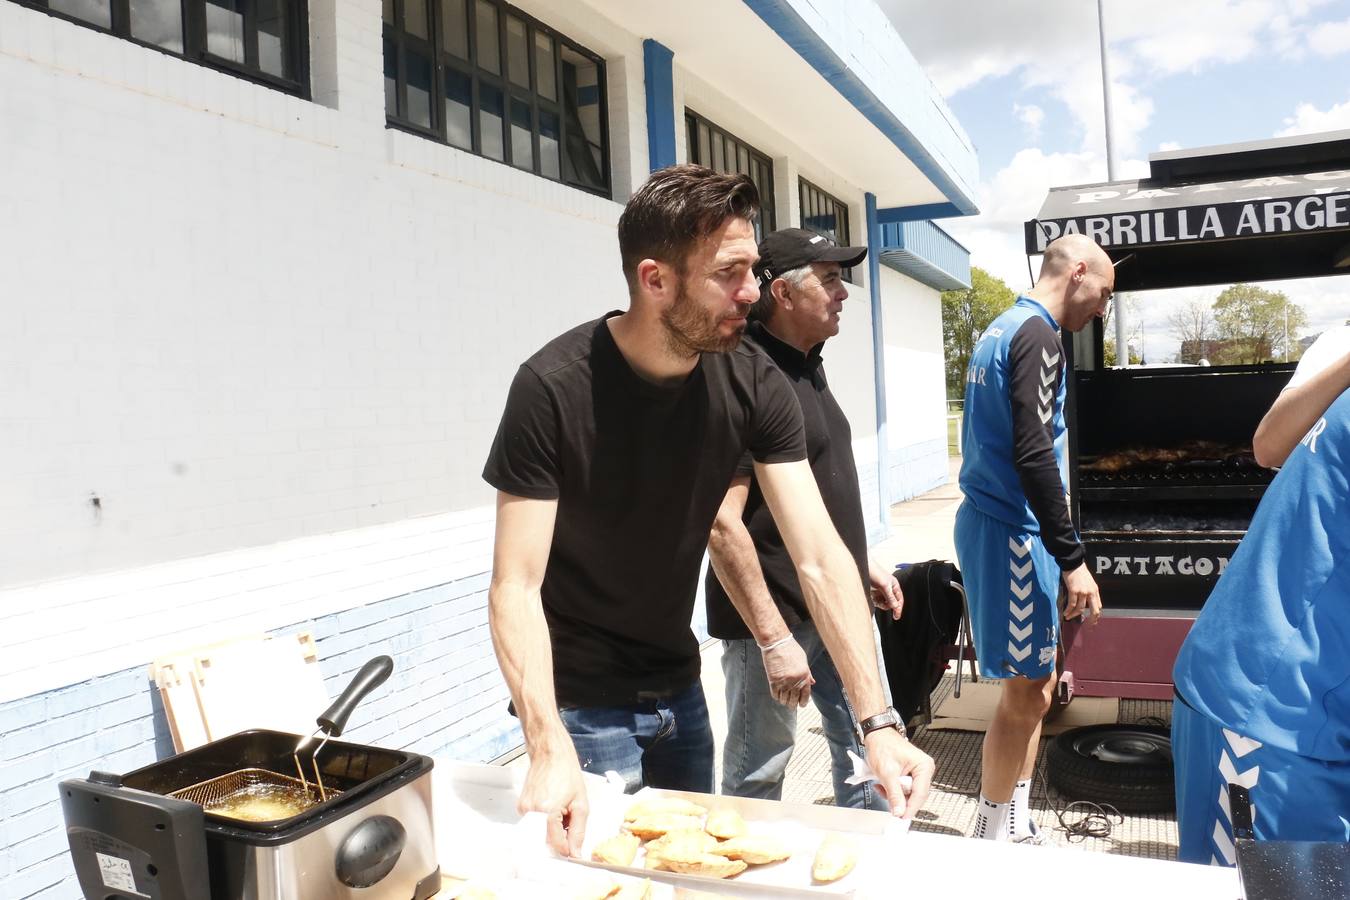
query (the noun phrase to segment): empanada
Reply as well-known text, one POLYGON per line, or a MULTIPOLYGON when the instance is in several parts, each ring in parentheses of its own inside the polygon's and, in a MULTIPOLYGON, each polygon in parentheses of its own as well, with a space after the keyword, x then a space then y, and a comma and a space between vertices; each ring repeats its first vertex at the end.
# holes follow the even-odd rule
POLYGON ((742 860, 752 865, 761 865, 786 860, 792 853, 779 839, 771 836, 747 834, 727 840, 710 849, 710 852, 733 859, 742 860))
POLYGON ((708 833, 721 840, 727 840, 747 833, 747 826, 742 816, 734 809, 727 807, 723 807, 714 810, 709 813, 706 820, 705 829, 708 833))
POLYGON ((632 821, 658 815, 678 815, 702 817, 707 811, 704 807, 696 803, 681 798, 657 796, 645 798, 632 805, 625 814, 625 821, 632 821))
POLYGON ((857 848, 853 841, 841 835, 831 834, 823 840, 815 855, 812 870, 812 878, 819 883, 826 883, 836 881, 847 875, 855 866, 857 859, 857 848))
POLYGON ((610 865, 623 866, 631 866, 640 846, 640 839, 636 834, 621 832, 597 844, 592 853, 592 860, 610 865))
POLYGON ((694 830, 701 829, 701 818, 694 816, 663 813, 648 816, 625 823, 625 828, 645 841, 660 837, 671 831, 694 830))
POLYGON ((667 847, 687 848, 695 852, 707 852, 719 844, 716 838, 702 830, 680 830, 668 832, 663 836, 647 844, 648 853, 655 849, 659 852, 667 847))
POLYGON ((744 861, 728 859, 717 854, 690 852, 678 847, 672 847, 665 850, 661 857, 661 867, 665 870, 681 874, 698 875, 714 878, 730 878, 743 872, 748 866, 744 861))
POLYGON ((621 886, 617 892, 610 894, 608 900, 649 900, 651 893, 651 880, 644 880, 640 882, 628 882, 621 886))

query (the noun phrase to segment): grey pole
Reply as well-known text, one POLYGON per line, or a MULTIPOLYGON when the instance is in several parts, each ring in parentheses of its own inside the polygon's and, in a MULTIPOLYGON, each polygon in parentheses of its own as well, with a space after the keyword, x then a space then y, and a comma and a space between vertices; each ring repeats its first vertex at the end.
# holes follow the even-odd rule
MULTIPOLYGON (((1105 146, 1108 180, 1114 182, 1116 178, 1111 127, 1111 116, 1110 83, 1104 10, 1104 0, 1097 0, 1099 24, 1099 37, 1104 108, 1105 146)), ((1113 312, 1115 323, 1117 354, 1117 365, 1126 367, 1129 363, 1129 355, 1127 343, 1127 327, 1124 306, 1125 295, 1116 295, 1113 312)))

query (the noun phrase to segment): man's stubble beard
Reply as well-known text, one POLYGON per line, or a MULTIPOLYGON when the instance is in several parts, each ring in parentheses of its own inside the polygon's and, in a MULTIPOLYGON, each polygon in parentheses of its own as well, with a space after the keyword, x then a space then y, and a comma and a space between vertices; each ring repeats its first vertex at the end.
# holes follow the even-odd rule
POLYGON ((720 320, 711 320, 701 307, 689 295, 682 279, 676 299, 670 308, 662 312, 661 321, 665 328, 666 344, 671 353, 682 358, 690 358, 702 353, 720 353, 732 351, 740 342, 745 326, 729 336, 719 335, 720 320))

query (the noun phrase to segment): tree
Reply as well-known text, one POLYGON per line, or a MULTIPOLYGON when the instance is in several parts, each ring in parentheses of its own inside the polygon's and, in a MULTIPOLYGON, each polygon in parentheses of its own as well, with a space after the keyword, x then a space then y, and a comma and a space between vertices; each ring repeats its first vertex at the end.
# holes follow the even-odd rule
POLYGON ((1215 324, 1212 306, 1201 300, 1196 299, 1173 311, 1168 318, 1170 332, 1180 343, 1208 341, 1213 337, 1215 324))
MULTIPOLYGON (((1103 347, 1103 353, 1104 365, 1108 367, 1116 366, 1118 358, 1116 350, 1116 343, 1113 337, 1104 338, 1103 347)), ((1142 361, 1133 341, 1127 341, 1127 346, 1129 350, 1129 365, 1139 365, 1142 361)))
POLYGON ((957 398, 964 396, 966 373, 975 344, 988 325, 1001 313, 1012 306, 1017 294, 1000 279, 977 267, 971 267, 971 287, 967 290, 943 292, 941 296, 943 333, 946 367, 946 381, 948 397, 957 398))
POLYGON ((1226 288, 1216 299, 1213 305, 1216 334, 1224 343, 1213 362, 1227 364, 1251 364, 1284 357, 1287 348, 1292 359, 1297 342, 1299 329, 1306 324, 1306 315, 1301 307, 1290 301, 1284 293, 1241 283, 1226 288))

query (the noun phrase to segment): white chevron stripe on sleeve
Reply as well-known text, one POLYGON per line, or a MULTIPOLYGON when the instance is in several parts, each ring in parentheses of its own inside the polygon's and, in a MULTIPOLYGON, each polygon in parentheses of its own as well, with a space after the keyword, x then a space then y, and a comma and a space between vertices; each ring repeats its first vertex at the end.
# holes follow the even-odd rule
POLYGON ((1047 408, 1038 408, 1038 415, 1042 424, 1047 424, 1052 416, 1052 410, 1047 408))
POLYGON ((1239 773, 1236 769, 1226 750, 1222 752, 1219 764, 1219 771, 1225 783, 1230 784, 1237 784, 1250 790, 1259 781, 1260 767, 1256 766, 1239 773))
POLYGON ((1050 367, 1056 366, 1058 364, 1060 357, 1059 352, 1052 356, 1049 355, 1045 348, 1042 348, 1042 358, 1045 366, 1050 367))
POLYGON ((1054 394, 1045 387, 1043 387, 1037 390, 1041 406, 1046 406, 1050 405, 1054 394))
POLYGON ((1041 378, 1041 382, 1042 386, 1049 386, 1054 383, 1057 373, 1053 371, 1042 371, 1041 378))
POLYGON ((1216 821, 1212 839, 1215 846, 1224 862, 1230 866, 1235 865, 1235 848, 1233 840, 1224 829, 1223 823, 1216 821))
POLYGON ((1262 743, 1242 736, 1231 730, 1224 728, 1223 733, 1235 755, 1240 758, 1261 747, 1262 743))

